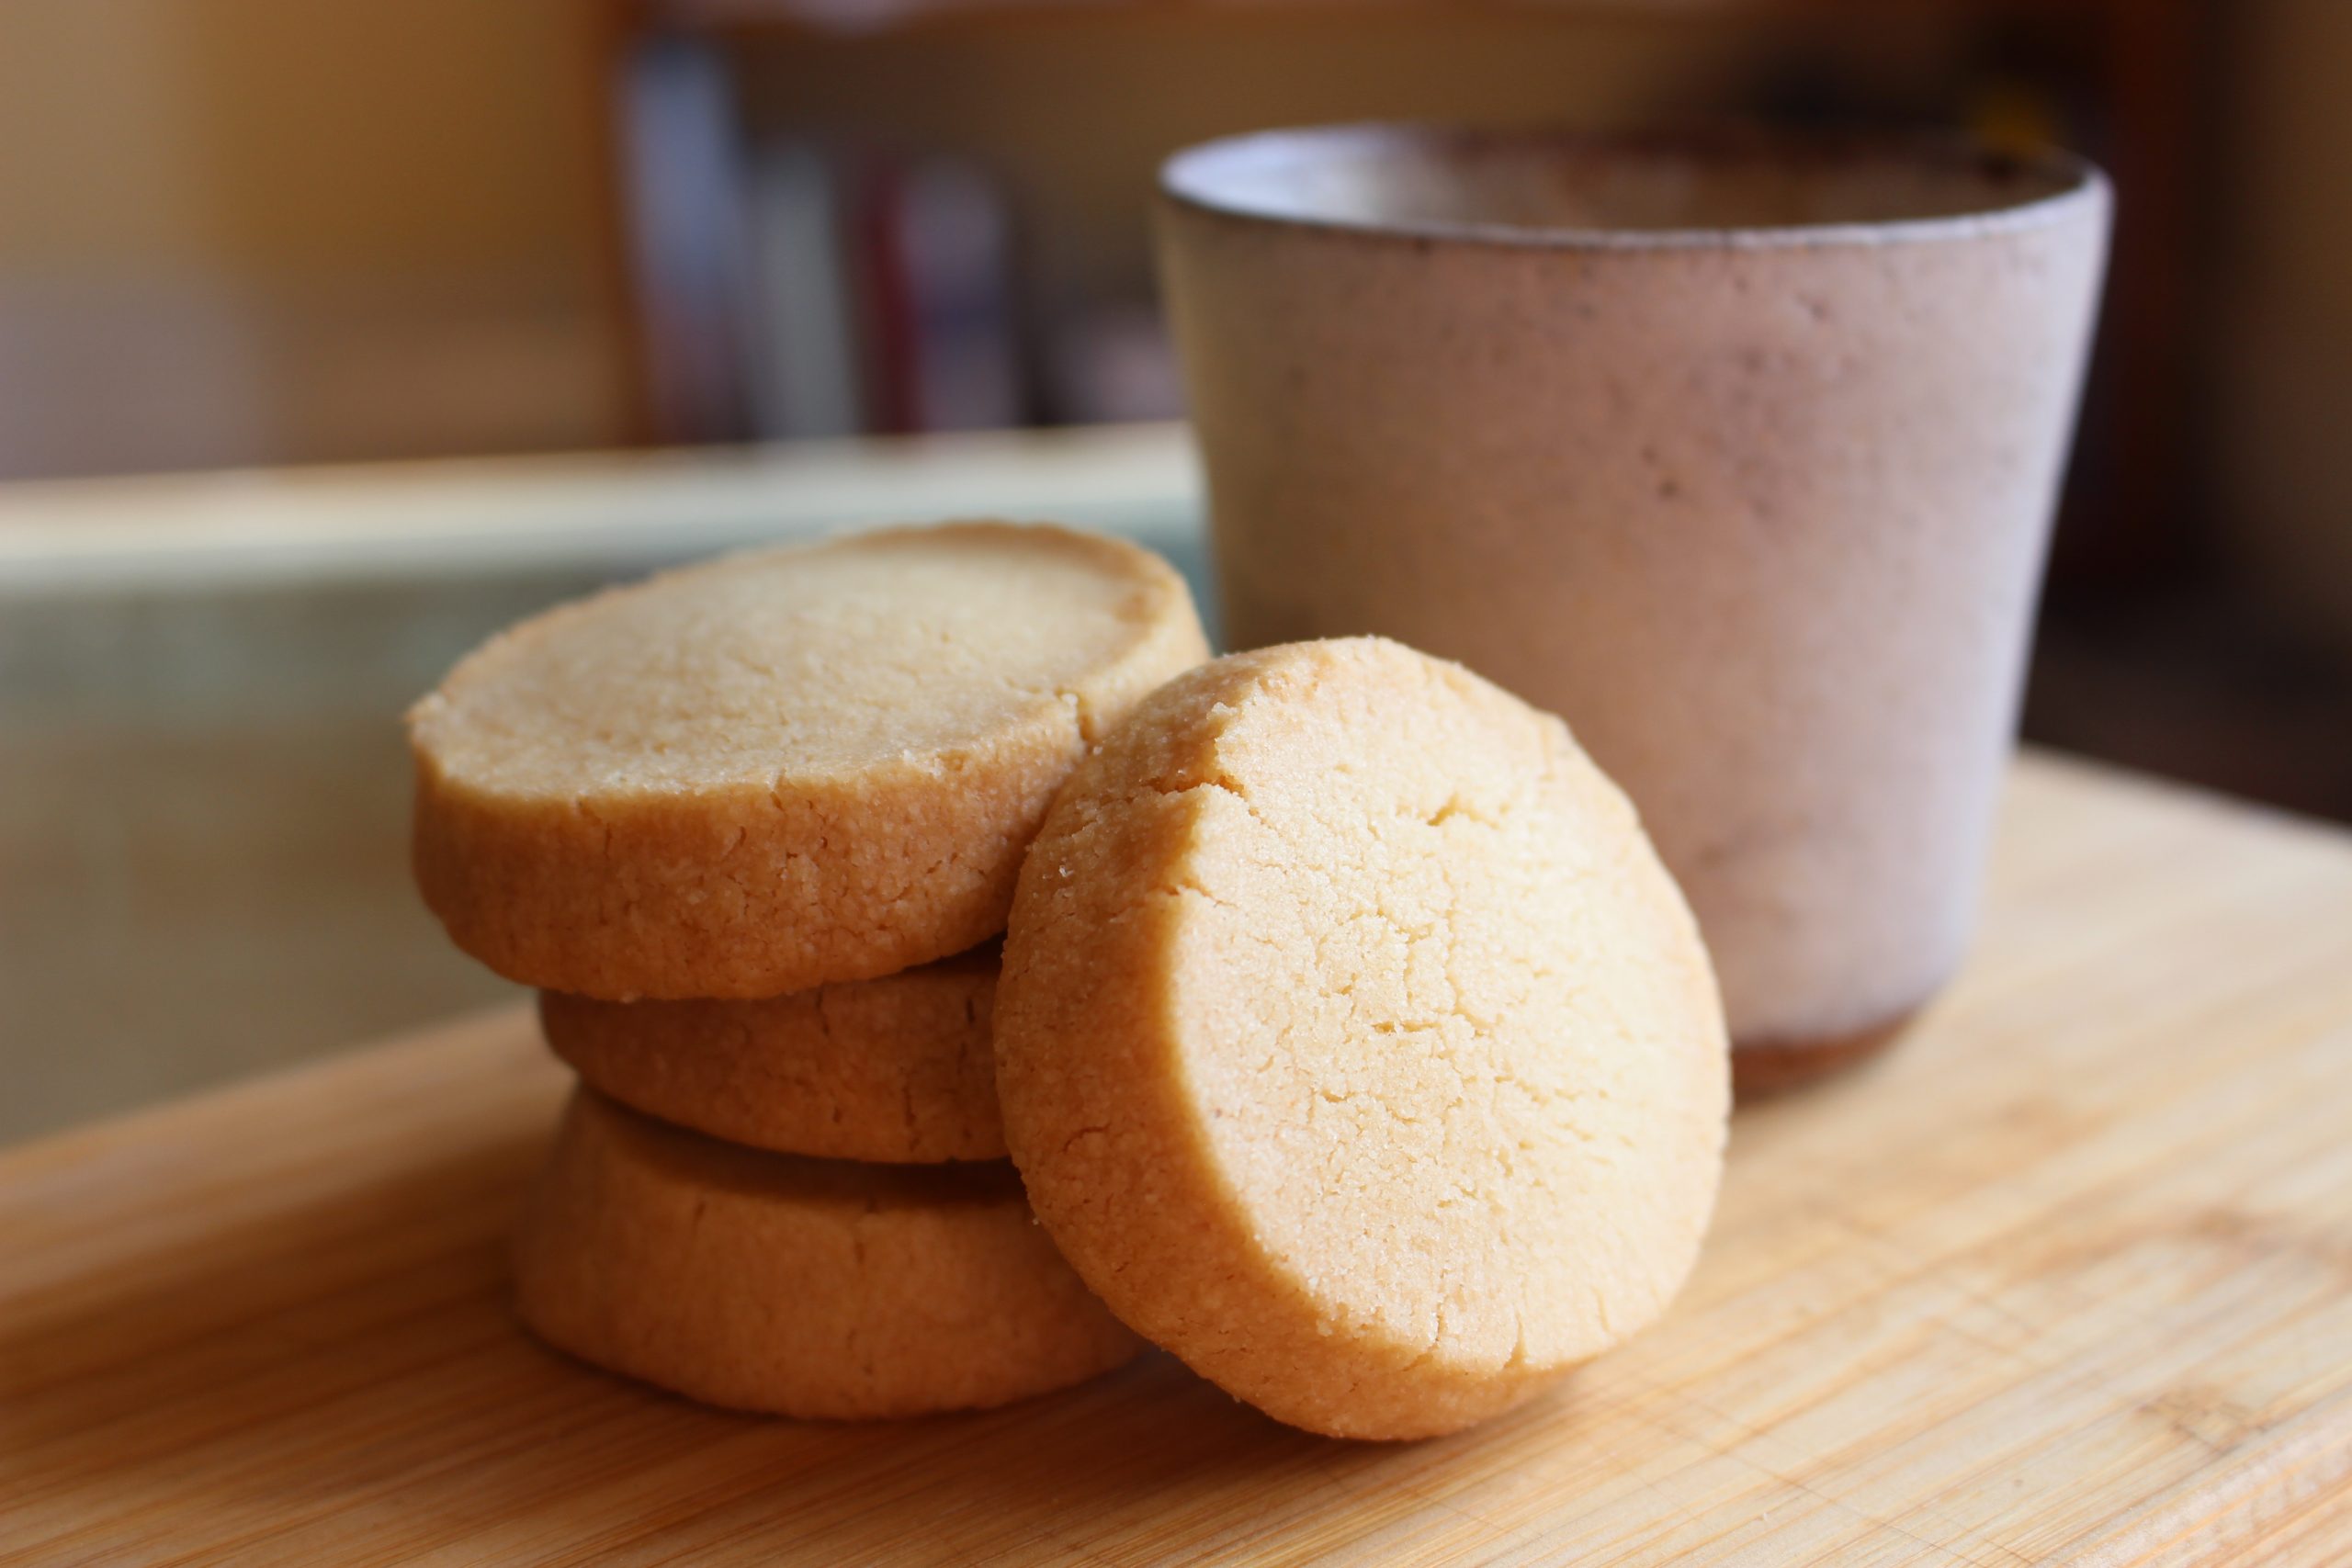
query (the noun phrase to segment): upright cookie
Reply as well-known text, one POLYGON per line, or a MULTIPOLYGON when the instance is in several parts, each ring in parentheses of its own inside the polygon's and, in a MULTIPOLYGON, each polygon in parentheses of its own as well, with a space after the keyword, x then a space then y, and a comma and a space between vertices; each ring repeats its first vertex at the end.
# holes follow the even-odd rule
POLYGON ((1023 851, 1083 749, 1154 686, 1207 656, 1186 586, 1160 558, 1127 544, 1049 527, 972 523, 873 533, 811 547, 720 559, 557 609, 506 631, 468 657, 409 716, 417 781, 413 862, 424 896, 458 945, 512 980, 598 998, 761 998, 888 973, 967 949, 1001 931, 1023 851))
POLYGON ((1003 1163, 924 1167, 863 1166, 747 1150, 662 1124, 583 1090, 575 1095, 526 1210, 514 1251, 517 1302, 523 1319, 544 1339, 589 1361, 714 1404, 813 1418, 888 1417, 997 1405, 1079 1382, 1127 1361, 1140 1347, 1079 1280, 1032 1219, 1014 1172, 1003 1163))
POLYGON ((871 980, 841 983, 765 1000, 601 1002, 552 992, 540 993, 539 1016, 548 1045, 595 1089, 642 1112, 738 1144, 828 1158, 891 1162, 1000 1159, 1006 1154, 997 1106, 990 1031, 1001 951, 992 943, 969 953, 871 980))
POLYGON ((1332 1435, 1399 1438, 1452 1430, 1507 1407, 1658 1316, 1692 1266, 1718 1183, 1729 1093, 1724 1017, 1692 919, 1623 797, 1577 750, 1565 727, 1462 669, 1380 639, 1283 646, 1217 660, 1158 692, 1078 770, 1030 852, 1014 906, 998 999, 996 1049, 1007 1140, 1040 1217, 1072 1264, 1124 1320, 1234 1393, 1284 1421, 1332 1435))

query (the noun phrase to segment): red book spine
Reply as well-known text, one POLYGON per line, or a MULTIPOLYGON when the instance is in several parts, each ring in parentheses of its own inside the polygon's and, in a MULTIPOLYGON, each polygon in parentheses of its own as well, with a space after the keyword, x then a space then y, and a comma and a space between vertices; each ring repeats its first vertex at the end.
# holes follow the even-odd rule
POLYGON ((921 428, 917 323, 906 254, 900 182, 894 164, 876 158, 862 166, 857 206, 858 270, 865 283, 871 374, 867 381, 869 427, 881 434, 908 434, 921 428))

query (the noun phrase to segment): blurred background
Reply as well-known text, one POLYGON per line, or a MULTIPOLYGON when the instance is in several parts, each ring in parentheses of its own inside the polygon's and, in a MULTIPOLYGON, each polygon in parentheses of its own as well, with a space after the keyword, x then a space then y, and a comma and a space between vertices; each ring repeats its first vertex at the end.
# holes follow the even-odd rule
POLYGON ((291 0, 0 0, 0 1084, 5 1140, 507 995, 447 949, 406 887, 401 706, 488 629, 601 581, 723 545, 867 517, 994 510, 1060 516, 1144 535, 1198 574, 1196 485, 1175 429, 1182 400, 1154 303, 1145 214, 1155 163, 1182 142, 1270 125, 1380 117, 1613 127, 1706 119, 1964 129, 1999 142, 2064 142, 2105 164, 2120 191, 2112 273, 2027 707, 2031 739, 2305 811, 2352 820, 2352 6, 2335 0, 428 0, 328 6, 291 0))

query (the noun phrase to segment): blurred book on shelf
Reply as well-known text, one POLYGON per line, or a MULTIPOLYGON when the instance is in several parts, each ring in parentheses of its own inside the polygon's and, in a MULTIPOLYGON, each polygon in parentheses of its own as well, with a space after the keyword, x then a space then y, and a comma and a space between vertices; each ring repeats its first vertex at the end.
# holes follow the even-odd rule
POLYGON ((1177 417, 1183 406, 1181 373, 1158 308, 1145 301, 1104 303, 1064 312, 1057 322, 1052 345, 1054 404, 1075 423, 1145 421, 1177 417))
POLYGON ((747 262, 740 346, 747 360, 745 382, 750 429, 763 439, 857 435, 865 430, 864 370, 852 302, 853 285, 841 221, 841 179, 831 162, 811 145, 779 141, 758 149, 749 160, 743 222, 747 262))
POLYGON ((1177 408, 1176 378, 1157 316, 1146 303, 1039 310, 1023 288, 1014 203, 1005 184, 972 157, 805 135, 738 136, 724 80, 697 51, 649 50, 631 74, 628 175, 651 399, 661 436, 671 441, 773 440, 944 432, 1169 416, 1177 408))
POLYGON ((648 412, 656 435, 673 441, 738 440, 749 432, 741 327, 744 191, 729 83, 718 57, 685 40, 657 37, 630 51, 623 61, 616 89, 621 104, 618 157, 648 412))
POLYGON ((865 325, 863 359, 869 370, 866 428, 891 434, 1001 428, 1025 423, 1029 377, 1020 351, 1011 208, 1003 190, 970 161, 943 156, 896 157, 871 154, 850 159, 854 222, 849 229, 866 297, 850 318, 865 325))

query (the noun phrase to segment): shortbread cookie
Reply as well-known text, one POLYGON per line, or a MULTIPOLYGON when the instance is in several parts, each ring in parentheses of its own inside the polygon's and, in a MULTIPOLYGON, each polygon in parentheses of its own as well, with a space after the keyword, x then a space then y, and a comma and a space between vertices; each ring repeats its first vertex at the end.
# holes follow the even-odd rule
POLYGON ((552 992, 540 993, 539 1016, 548 1045, 592 1087, 639 1111, 735 1143, 817 1156, 885 1162, 1001 1159, 1006 1153, 997 1108, 990 1030, 1001 950, 992 942, 982 949, 876 979, 827 986, 767 1000, 601 1002, 552 992))
POLYGON ((813 1418, 886 1417, 991 1406, 1069 1385, 1124 1363, 1140 1345, 1080 1283, 1032 1218, 1014 1172, 1003 1163, 922 1167, 867 1166, 748 1150, 662 1124, 583 1090, 575 1093, 526 1209, 514 1250, 517 1303, 525 1323, 549 1343, 594 1363, 714 1404, 813 1418))
POLYGON ((1503 1409, 1658 1316, 1692 1266, 1718 1183, 1729 1093, 1724 1015, 1693 919, 1624 799, 1554 719, 1458 667, 1377 638, 1283 646, 1217 660, 1158 692, 1074 774, 1030 852, 1014 906, 998 998, 996 1048, 1006 1137, 1039 1215, 1075 1267, 1125 1322, 1234 1393, 1284 1421, 1332 1435, 1397 1438, 1449 1431, 1503 1409))
POLYGON ((605 999, 766 997, 892 972, 967 949, 1001 930, 1021 856, 1058 785, 1088 744, 1159 682, 1207 656, 1188 590, 1165 561, 1132 545, 1049 527, 978 523, 877 532, 817 546, 721 559, 562 607, 517 626, 471 654, 409 716, 417 781, 413 862, 425 898, 458 945, 512 980, 605 999))

